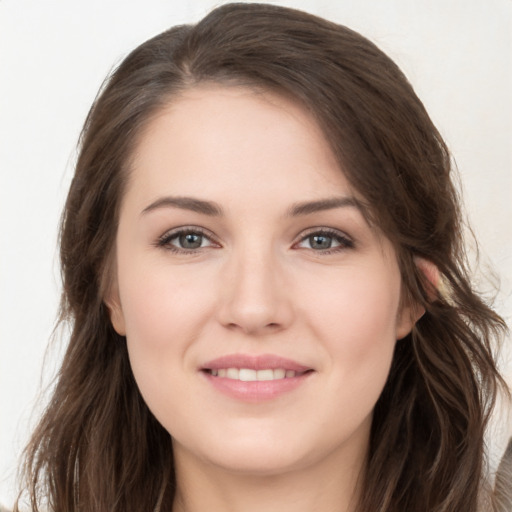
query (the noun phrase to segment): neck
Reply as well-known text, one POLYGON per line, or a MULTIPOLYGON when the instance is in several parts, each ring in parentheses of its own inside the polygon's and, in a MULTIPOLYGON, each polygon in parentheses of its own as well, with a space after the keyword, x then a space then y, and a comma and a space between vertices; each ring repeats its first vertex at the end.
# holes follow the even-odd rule
POLYGON ((313 512, 354 512, 360 495, 360 477, 363 473, 364 457, 350 457, 340 462, 340 458, 334 455, 308 467, 270 475, 258 475, 236 472, 214 466, 189 456, 180 457, 175 453, 177 489, 173 512, 241 512, 313 512))

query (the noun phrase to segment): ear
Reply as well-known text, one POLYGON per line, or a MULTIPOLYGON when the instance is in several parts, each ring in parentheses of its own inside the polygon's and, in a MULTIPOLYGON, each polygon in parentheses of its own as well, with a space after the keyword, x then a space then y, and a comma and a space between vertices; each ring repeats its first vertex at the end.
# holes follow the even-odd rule
POLYGON ((416 302, 412 303, 414 304, 408 305, 403 305, 397 319, 396 332, 396 339, 399 340, 407 336, 412 330, 417 321, 422 317, 425 312, 425 308, 416 302))
POLYGON ((414 261, 416 266, 422 273, 426 279, 425 283, 427 296, 430 302, 435 301, 438 297, 438 293, 442 284, 441 280, 441 276, 438 268, 435 264, 430 261, 420 257, 414 257, 414 261))
MULTIPOLYGON (((397 319, 396 338, 401 339, 408 335, 412 330, 417 321, 425 314, 425 308, 414 300, 414 303, 403 306, 397 319)), ((437 291, 440 285, 440 274, 437 266, 428 260, 419 257, 415 257, 414 262, 416 266, 422 273, 426 279, 427 293, 428 298, 431 302, 437 298, 437 291)))
POLYGON ((111 285, 111 287, 105 297, 104 302, 109 312, 110 319, 113 327, 117 333, 121 336, 126 336, 125 320, 120 300, 117 284, 111 285))

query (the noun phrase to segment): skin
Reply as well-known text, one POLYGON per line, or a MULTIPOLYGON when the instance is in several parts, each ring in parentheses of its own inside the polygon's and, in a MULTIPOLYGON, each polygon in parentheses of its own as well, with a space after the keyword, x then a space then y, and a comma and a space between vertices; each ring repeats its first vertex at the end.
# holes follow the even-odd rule
POLYGON ((400 307, 401 280, 396 257, 390 242, 366 221, 352 190, 315 121, 300 105, 274 94, 235 87, 201 86, 183 93, 151 120, 141 137, 132 160, 130 180, 122 204, 116 246, 116 276, 107 300, 115 330, 126 337, 134 375, 147 405, 173 438, 178 489, 173 511, 350 511, 360 491, 357 484, 367 452, 372 411, 387 378, 396 340, 408 334, 421 311, 400 307), (296 388, 271 399, 246 401, 219 392, 201 370, 206 362, 225 355, 238 354, 273 354, 294 360, 311 370, 296 388), (217 204, 223 215, 213 215, 190 210, 189 205, 170 204, 166 197, 191 197, 217 204), (349 197, 350 203, 316 211, 289 213, 298 203, 349 197), (201 242, 199 248, 184 250, 175 229, 184 227, 201 242))

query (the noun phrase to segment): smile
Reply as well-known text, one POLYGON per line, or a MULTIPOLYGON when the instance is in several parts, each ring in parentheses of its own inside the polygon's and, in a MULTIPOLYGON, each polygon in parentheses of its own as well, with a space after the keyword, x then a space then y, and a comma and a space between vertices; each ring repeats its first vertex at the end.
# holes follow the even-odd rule
POLYGON ((287 378, 293 378, 305 372, 299 372, 283 368, 257 370, 249 368, 221 368, 219 369, 205 370, 215 377, 224 378, 243 381, 243 382, 266 381, 280 380, 287 378))
POLYGON ((261 402, 271 400, 294 390, 309 380, 309 376, 316 372, 312 368, 298 363, 292 360, 275 355, 258 355, 232 354, 215 359, 205 364, 200 368, 201 372, 216 391, 242 402, 261 402))

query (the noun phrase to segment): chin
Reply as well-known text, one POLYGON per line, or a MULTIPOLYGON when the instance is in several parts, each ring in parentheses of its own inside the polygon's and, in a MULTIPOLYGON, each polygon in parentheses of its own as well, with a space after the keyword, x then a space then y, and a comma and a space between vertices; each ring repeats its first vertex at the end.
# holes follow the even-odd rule
MULTIPOLYGON (((299 430, 284 433, 266 432, 259 430, 247 431, 243 434, 219 436, 217 432, 214 436, 204 436, 195 446, 190 444, 185 448, 189 455, 193 454, 204 463, 218 468, 226 472, 264 477, 277 475, 306 470, 323 460, 328 459, 330 454, 336 450, 336 443, 332 443, 332 439, 319 438, 311 439, 306 432, 299 430)), ((179 458, 182 447, 175 442, 175 457, 179 458)))
POLYGON ((242 447, 240 448, 230 447, 229 451, 225 451, 222 453, 211 454, 209 458, 210 463, 226 471, 244 475, 263 476, 273 476, 290 472, 302 469, 308 465, 308 458, 297 449, 294 449, 290 454, 289 450, 277 449, 270 450, 268 447, 255 446, 253 447, 242 447))

